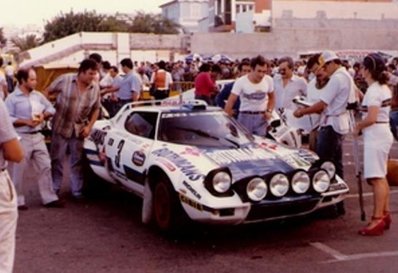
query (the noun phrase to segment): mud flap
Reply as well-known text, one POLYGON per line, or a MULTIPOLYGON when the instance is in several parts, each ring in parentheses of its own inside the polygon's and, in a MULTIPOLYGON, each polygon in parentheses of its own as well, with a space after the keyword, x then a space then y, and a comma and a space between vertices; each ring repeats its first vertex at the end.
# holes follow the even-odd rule
POLYGON ((149 183, 148 179, 145 180, 144 189, 143 201, 142 214, 142 222, 145 224, 149 224, 151 221, 153 217, 153 196, 149 183))

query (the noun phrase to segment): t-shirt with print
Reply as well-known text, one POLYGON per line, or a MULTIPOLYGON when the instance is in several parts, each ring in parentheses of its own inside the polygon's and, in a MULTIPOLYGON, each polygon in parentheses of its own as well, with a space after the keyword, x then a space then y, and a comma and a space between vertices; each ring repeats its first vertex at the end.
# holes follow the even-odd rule
POLYGON ((267 75, 264 76, 262 80, 258 83, 252 83, 249 79, 247 74, 237 79, 232 89, 231 93, 239 96, 240 100, 240 111, 265 111, 268 103, 268 94, 273 92, 274 88, 273 85, 273 81, 271 77, 267 75))

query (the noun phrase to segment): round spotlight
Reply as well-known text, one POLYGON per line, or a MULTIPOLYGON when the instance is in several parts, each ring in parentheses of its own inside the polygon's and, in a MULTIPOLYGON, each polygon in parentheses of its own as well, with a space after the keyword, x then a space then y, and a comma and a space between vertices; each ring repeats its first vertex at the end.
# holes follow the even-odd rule
POLYGON ((271 179, 269 184, 270 190, 273 195, 277 197, 282 197, 288 192, 289 188, 289 181, 285 174, 275 174, 271 179))
POLYGON ((213 187, 216 192, 220 193, 224 193, 228 191, 230 189, 231 185, 231 178, 229 174, 225 172, 221 171, 214 175, 212 182, 213 187))
POLYGON ((246 192, 248 197, 253 201, 259 201, 263 199, 266 195, 268 190, 267 184, 265 182, 262 178, 257 177, 250 180, 246 187, 246 192))
POLYGON ((316 192, 321 193, 326 192, 330 185, 330 178, 328 173, 324 170, 318 170, 313 176, 312 181, 313 187, 316 192))
POLYGON ((331 162, 330 161, 326 161, 321 164, 320 168, 326 170, 328 173, 330 178, 333 178, 334 177, 336 173, 336 169, 335 165, 331 162))
POLYGON ((306 192, 309 188, 311 184, 311 181, 309 175, 304 171, 297 171, 293 176, 291 182, 293 191, 298 194, 302 194, 306 192))

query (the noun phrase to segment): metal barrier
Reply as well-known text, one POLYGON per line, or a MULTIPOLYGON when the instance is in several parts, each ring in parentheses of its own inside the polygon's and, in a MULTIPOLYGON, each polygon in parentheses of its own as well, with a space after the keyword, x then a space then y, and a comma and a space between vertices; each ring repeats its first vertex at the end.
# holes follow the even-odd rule
MULTIPOLYGON (((184 92, 195 87, 194 82, 188 81, 190 82, 183 81, 179 81, 177 82, 173 82, 170 87, 170 92, 169 97, 174 96, 176 96, 180 94, 180 92, 184 92)), ((142 91, 141 94, 140 100, 153 100, 153 98, 148 90, 144 90, 146 91, 142 91)))

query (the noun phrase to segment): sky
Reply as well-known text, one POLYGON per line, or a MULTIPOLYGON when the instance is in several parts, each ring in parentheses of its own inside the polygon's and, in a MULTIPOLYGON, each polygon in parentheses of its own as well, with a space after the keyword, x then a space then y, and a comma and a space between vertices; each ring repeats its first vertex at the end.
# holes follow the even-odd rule
POLYGON ((23 27, 30 24, 38 25, 40 27, 44 27, 45 23, 58 15, 62 12, 66 13, 72 10, 75 12, 91 11, 96 10, 97 13, 105 14, 126 13, 133 13, 136 11, 142 11, 146 13, 161 13, 160 7, 158 6, 171 1, 169 0, 0 0, 1 7, 0 20, 0 27, 7 25, 13 25, 19 27, 23 27))

